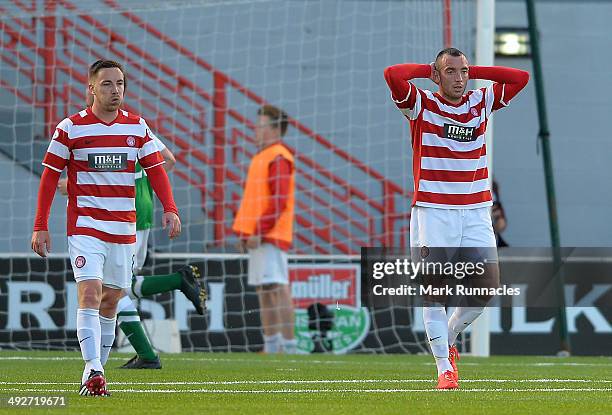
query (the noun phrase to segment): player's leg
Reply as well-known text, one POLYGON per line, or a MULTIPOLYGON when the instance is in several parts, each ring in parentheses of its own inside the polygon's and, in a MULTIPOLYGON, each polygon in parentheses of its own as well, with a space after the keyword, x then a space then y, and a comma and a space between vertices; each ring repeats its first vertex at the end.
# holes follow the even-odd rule
MULTIPOLYGON (((161 369, 161 362, 150 341, 143 326, 138 312, 133 300, 128 294, 131 293, 131 289, 127 289, 119 301, 117 307, 117 322, 120 328, 137 354, 120 368, 129 369, 161 369)), ((136 245, 134 261, 132 269, 133 275, 139 274, 146 260, 148 240, 150 229, 137 230, 136 235, 136 245)))
POLYGON ((99 371, 103 372, 103 366, 101 362, 100 348, 101 330, 99 315, 99 311, 102 295, 102 281, 96 278, 79 281, 77 284, 77 292, 79 307, 77 311, 77 335, 83 359, 85 362, 85 367, 82 378, 83 382, 86 380, 91 370, 99 371))
MULTIPOLYGON (((100 247, 100 251, 105 253, 105 257, 102 269, 102 292, 99 310, 99 324, 101 328, 101 337, 98 346, 100 355, 100 359, 102 366, 106 363, 115 337, 116 315, 117 303, 123 294, 123 290, 129 287, 133 261, 135 244, 118 244, 102 242, 103 246, 100 247)), ((106 381, 104 378, 95 394, 102 395, 109 395, 106 386, 106 381)), ((92 381, 89 378, 85 386, 92 381)), ((87 389, 92 390, 88 386, 87 389)))
POLYGON ((264 343, 264 353, 275 353, 279 352, 282 338, 278 328, 277 300, 278 296, 275 290, 276 283, 270 284, 264 280, 265 277, 269 278, 268 259, 263 245, 256 248, 248 250, 247 281, 249 285, 254 286, 258 297, 261 323, 262 327, 264 343))
POLYGON ((85 396, 105 396, 109 395, 106 390, 106 381, 103 367, 101 349, 100 349, 102 334, 100 308, 102 303, 103 293, 102 281, 98 279, 89 279, 77 283, 77 293, 79 305, 79 309, 77 312, 77 335, 85 365, 81 380, 81 386, 79 390, 79 394, 85 396))
POLYGON ((78 305, 76 325, 77 329, 77 336, 82 356, 85 363, 81 379, 81 387, 79 391, 80 395, 87 395, 100 394, 104 390, 105 384, 100 352, 101 330, 99 312, 102 296, 102 288, 103 268, 106 252, 105 244, 96 238, 79 235, 68 237, 68 249, 74 276, 77 283, 77 293, 78 305))
POLYGON ((100 307, 100 316, 99 314, 101 329, 100 358, 103 366, 106 364, 115 338, 116 316, 117 304, 123 295, 123 289, 115 286, 103 285, 102 288, 102 297, 100 307))
MULTIPOLYGON (((481 315, 487 305, 493 297, 489 295, 481 295, 477 296, 472 296, 455 309, 449 320, 448 328, 449 332, 448 338, 450 347, 454 345, 459 334, 464 331, 467 327, 481 315)), ((469 285, 473 287, 495 288, 499 286, 499 269, 497 263, 489 263, 484 267, 485 271, 482 279, 475 280, 469 285)))
POLYGON ((122 244, 108 243, 108 254, 107 259, 104 264, 103 294, 100 309, 100 318, 102 329, 101 357, 103 366, 106 363, 115 337, 115 333, 117 309, 117 305, 120 299, 124 294, 124 289, 129 288, 131 282, 132 268, 134 263, 135 251, 135 244, 122 244))
POLYGON ((282 351, 287 354, 295 354, 297 349, 297 342, 295 338, 295 316, 289 278, 288 259, 286 252, 273 245, 269 245, 265 247, 269 250, 269 263, 274 269, 272 273, 275 277, 278 284, 278 315, 280 327, 280 332, 282 336, 282 351))
MULTIPOLYGON (((448 346, 448 318, 445 306, 447 300, 446 295, 428 295, 423 298, 423 319, 428 342, 436 364, 438 380, 438 388, 443 389, 451 389, 456 387, 456 379, 450 353, 448 346), (453 379, 449 382, 448 377, 448 373, 453 373, 453 379)), ((424 281, 424 284, 436 288, 442 288, 440 276, 431 276, 424 281)))
POLYGON ((207 296, 206 291, 199 281, 200 275, 198 268, 192 265, 188 265, 181 268, 172 274, 148 276, 135 276, 131 289, 134 296, 140 298, 176 290, 180 290, 193 304, 198 314, 203 315, 205 308, 205 303, 207 296))
POLYGON ((260 315, 262 326, 264 342, 264 353, 278 353, 281 349, 282 335, 280 331, 279 298, 279 288, 278 284, 266 284, 255 287, 258 295, 260 310, 260 315))
POLYGON ((280 285, 279 311, 281 318, 281 332, 283 339, 283 352, 286 354, 295 354, 297 351, 297 341, 295 338, 295 315, 290 285, 288 284, 280 285))
POLYGON ((136 241, 134 261, 132 268, 132 275, 139 275, 147 259, 148 241, 150 233, 150 229, 146 229, 142 230, 136 230, 136 241))
MULTIPOLYGON (((476 209, 466 209, 464 213, 463 230, 461 244, 463 256, 467 258, 470 262, 479 263, 484 266, 484 275, 464 278, 464 285, 472 287, 497 288, 500 282, 500 278, 496 244, 489 208, 485 207, 476 209)), ((448 335, 449 347, 455 372, 458 377, 455 360, 459 357, 455 343, 458 335, 480 316, 491 299, 490 294, 463 298, 461 303, 455 310, 449 319, 448 328, 448 335)))
POLYGON ((155 351, 145 331, 145 330, 133 301, 126 293, 119 301, 117 307, 117 322, 120 328, 136 352, 136 356, 120 367, 127 369, 161 369, 161 363, 159 357, 155 351))
MULTIPOLYGON (((459 216, 452 210, 414 206, 411 213, 410 232, 410 243, 413 262, 424 260, 435 264, 436 259, 442 251, 438 248, 459 246, 461 234, 460 227, 457 223, 459 216)), ((453 389, 458 386, 454 377, 452 366, 449 359, 448 338, 448 320, 445 308, 446 296, 442 294, 438 295, 433 294, 423 299, 423 318, 428 342, 437 367, 438 379, 438 389, 453 389)), ((424 283, 434 288, 441 288, 443 283, 438 275, 428 273, 424 283)))

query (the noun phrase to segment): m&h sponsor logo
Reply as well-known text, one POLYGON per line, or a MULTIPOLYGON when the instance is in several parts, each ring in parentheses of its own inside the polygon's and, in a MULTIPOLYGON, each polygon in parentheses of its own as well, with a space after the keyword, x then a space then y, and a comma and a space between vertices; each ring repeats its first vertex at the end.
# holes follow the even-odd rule
POLYGON ((95 153, 91 154, 88 154, 88 164, 90 168, 95 169, 101 171, 112 171, 123 170, 127 168, 127 153, 95 153))
POLYGON ((475 137, 474 131, 476 127, 466 127, 450 124, 444 123, 444 137, 451 139, 456 141, 465 142, 475 141, 477 137, 475 137))

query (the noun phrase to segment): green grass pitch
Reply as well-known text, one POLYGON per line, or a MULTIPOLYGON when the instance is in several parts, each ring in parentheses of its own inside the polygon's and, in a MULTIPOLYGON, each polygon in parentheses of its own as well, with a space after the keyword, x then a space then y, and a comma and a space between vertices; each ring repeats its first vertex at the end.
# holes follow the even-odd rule
MULTIPOLYGON (((495 414, 612 414, 612 358, 493 357, 489 358, 462 357, 459 362, 460 391, 435 391, 434 368, 430 357, 410 355, 328 355, 292 356, 237 353, 185 353, 177 355, 162 355, 163 370, 121 370, 116 368, 130 356, 114 354, 107 364, 106 373, 112 396, 107 398, 81 397, 77 395, 82 364, 78 352, 16 352, 2 351, 0 355, 0 396, 37 394, 66 396, 68 403, 67 409, 38 409, 32 413, 65 413, 134 415, 139 414, 351 414, 495 414)), ((2 407, 0 412, 9 414, 26 413, 30 410, 2 407)))

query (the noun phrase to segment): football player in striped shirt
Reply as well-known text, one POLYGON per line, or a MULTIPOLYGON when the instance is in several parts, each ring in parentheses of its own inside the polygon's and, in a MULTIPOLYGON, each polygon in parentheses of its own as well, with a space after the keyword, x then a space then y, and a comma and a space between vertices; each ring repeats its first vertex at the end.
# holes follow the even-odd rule
POLYGON ((31 244, 34 251, 44 258, 51 249, 51 242, 48 230, 48 219, 56 187, 62 171, 67 167, 68 185, 67 228, 69 254, 77 286, 79 308, 77 312, 77 336, 85 365, 79 394, 108 396, 104 367, 114 339, 116 319, 116 306, 125 289, 130 287, 136 237, 135 184, 135 165, 137 160, 146 171, 150 181, 164 208, 162 225, 172 239, 181 233, 181 224, 169 181, 163 166, 164 161, 143 118, 120 109, 123 102, 126 82, 123 68, 118 62, 100 59, 89 67, 89 89, 94 98, 93 106, 59 122, 43 160, 44 169, 39 188, 37 210, 31 244))
MULTIPOLYGON (((133 271, 132 286, 118 302, 117 307, 117 324, 137 354, 120 368, 129 369, 161 369, 161 362, 148 337, 140 318, 132 297, 137 298, 173 291, 176 289, 181 290, 194 306, 199 315, 203 315, 205 306, 206 291, 199 281, 199 271, 196 266, 190 265, 182 267, 174 273, 167 275, 154 275, 145 277, 139 274, 146 260, 150 230, 153 224, 153 190, 146 174, 140 165, 136 163, 135 181, 136 189, 135 196, 136 218, 136 244, 133 271)), ((156 143, 161 154, 165 161, 163 166, 167 173, 172 170, 176 162, 174 155, 162 141, 149 130, 151 137, 156 143)), ((58 184, 58 190, 64 197, 68 195, 66 178, 61 178, 58 184)), ((93 96, 87 90, 86 101, 88 107, 93 106, 93 96)))
MULTIPOLYGON (((480 284, 493 288, 499 285, 496 245, 490 213, 492 203, 486 157, 485 134, 487 122, 494 111, 504 108, 527 84, 529 77, 527 72, 513 68, 470 66, 464 53, 454 48, 441 50, 432 64, 398 64, 386 68, 384 74, 394 102, 410 123, 413 157, 414 195, 410 226, 410 243, 415 261, 428 256, 432 247, 478 248, 481 260, 487 263, 484 276, 479 278, 480 284), (436 92, 418 88, 410 81, 416 78, 429 78, 439 87, 436 92), (468 79, 482 79, 494 81, 489 87, 466 91, 468 79)), ((429 343, 437 365, 439 389, 454 389, 458 387, 457 350, 454 344, 458 335, 481 314, 490 297, 477 297, 478 304, 469 307, 459 306, 448 319, 445 308, 446 295, 424 297, 423 316, 429 343)))

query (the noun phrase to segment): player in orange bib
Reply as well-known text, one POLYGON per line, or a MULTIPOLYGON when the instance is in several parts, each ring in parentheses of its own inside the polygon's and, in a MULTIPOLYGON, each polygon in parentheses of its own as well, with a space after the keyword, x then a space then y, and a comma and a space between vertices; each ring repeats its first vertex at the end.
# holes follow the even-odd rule
POLYGON ((281 141, 286 132, 288 123, 286 114, 277 108, 269 105, 259 108, 256 129, 256 141, 259 151, 252 159, 249 167, 243 197, 232 228, 240 236, 242 248, 246 248, 249 253, 248 270, 248 282, 256 287, 260 305, 264 339, 264 352, 269 353, 285 352, 291 354, 296 353, 296 341, 294 337, 294 312, 289 281, 287 250, 291 247, 293 236, 295 178, 294 155, 281 141))

